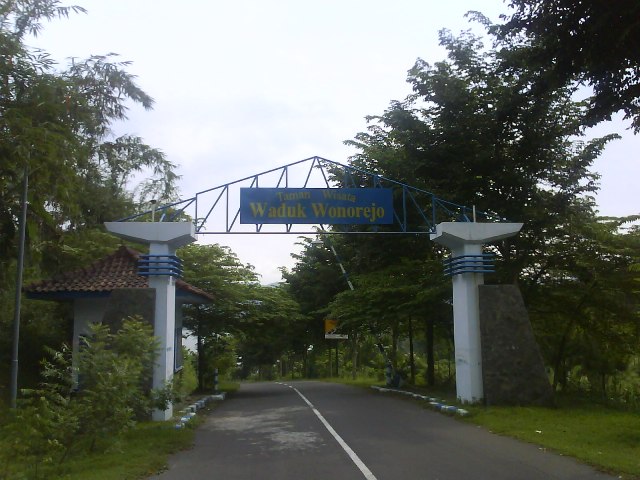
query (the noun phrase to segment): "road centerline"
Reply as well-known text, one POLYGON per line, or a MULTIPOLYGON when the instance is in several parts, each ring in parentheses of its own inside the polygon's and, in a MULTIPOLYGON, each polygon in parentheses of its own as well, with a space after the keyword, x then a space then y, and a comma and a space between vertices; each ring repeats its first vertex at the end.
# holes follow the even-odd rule
POLYGON ((353 450, 335 430, 324 417, 307 398, 297 388, 285 383, 275 382, 288 387, 295 391, 310 408, 321 422, 358 468, 367 480, 377 480, 375 476, 353 450))

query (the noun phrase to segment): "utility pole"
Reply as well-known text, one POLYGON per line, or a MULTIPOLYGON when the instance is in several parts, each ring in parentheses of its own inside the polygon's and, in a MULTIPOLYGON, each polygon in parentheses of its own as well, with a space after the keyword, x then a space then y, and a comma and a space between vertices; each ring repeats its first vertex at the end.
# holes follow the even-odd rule
POLYGON ((20 318, 21 314, 21 294, 23 278, 24 262, 24 255, 26 235, 26 221, 28 201, 28 164, 25 164, 23 178, 21 205, 21 213, 19 225, 19 239, 15 289, 14 313, 13 324, 13 341, 11 370, 10 403, 11 408, 15 409, 17 405, 18 381, 19 351, 20 318))

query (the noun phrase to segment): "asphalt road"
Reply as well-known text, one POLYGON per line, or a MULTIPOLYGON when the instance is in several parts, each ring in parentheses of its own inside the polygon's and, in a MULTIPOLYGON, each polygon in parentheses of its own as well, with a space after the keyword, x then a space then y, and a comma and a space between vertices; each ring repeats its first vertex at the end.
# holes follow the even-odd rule
POLYGON ((395 396, 342 385, 317 382, 290 382, 286 384, 268 383, 243 384, 239 392, 229 398, 210 415, 196 433, 195 448, 172 456, 167 471, 151 478, 162 480, 248 479, 263 480, 397 480, 411 479, 446 480, 474 479, 509 480, 575 479, 594 480, 617 478, 599 473, 571 459, 543 451, 538 447, 495 435, 482 429, 423 408, 415 403, 395 396))

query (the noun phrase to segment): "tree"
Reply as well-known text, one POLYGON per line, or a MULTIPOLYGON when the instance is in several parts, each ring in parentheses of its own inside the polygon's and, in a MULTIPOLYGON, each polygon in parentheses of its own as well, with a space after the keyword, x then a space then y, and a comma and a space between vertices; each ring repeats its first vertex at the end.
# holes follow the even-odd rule
POLYGON ((361 150, 352 160, 355 165, 371 169, 373 165, 385 175, 396 174, 396 178, 433 192, 442 198, 486 212, 497 212, 496 216, 514 221, 526 220, 524 229, 518 237, 498 245, 502 279, 515 282, 523 268, 532 263, 533 258, 542 256, 549 238, 562 235, 572 216, 594 207, 592 195, 597 189, 597 175, 588 170, 607 142, 617 137, 613 135, 590 141, 572 141, 583 135, 584 106, 571 100, 572 89, 564 88, 549 92, 534 99, 522 94, 522 86, 530 81, 528 74, 503 74, 497 51, 485 49, 481 39, 467 32, 455 37, 445 30, 440 33, 441 44, 448 50, 448 59, 433 65, 419 59, 408 75, 414 91, 404 102, 393 102, 384 115, 370 117, 371 126, 349 143, 361 150))
MULTIPOLYGON (((283 270, 283 276, 289 288, 290 293, 300 305, 303 316, 302 322, 297 324, 298 332, 297 352, 303 357, 303 368, 309 374, 315 374, 315 365, 309 362, 308 352, 312 351, 311 360, 319 357, 325 348, 331 348, 323 336, 323 325, 325 319, 333 318, 330 305, 337 295, 349 296, 354 294, 349 290, 353 274, 358 272, 356 257, 364 261, 364 255, 360 255, 364 249, 355 248, 341 236, 328 236, 322 235, 313 240, 306 238, 301 244, 304 250, 299 254, 291 255, 298 261, 291 271, 283 270), (343 273, 340 266, 341 262, 347 273, 343 273)), ((371 323, 367 321, 348 321, 348 314, 340 319, 340 333, 348 333, 351 357, 352 375, 356 374, 360 340, 371 330, 371 323)))
MULTIPOLYGON (((81 259, 89 248, 79 246, 78 238, 97 238, 87 230, 103 230, 102 222, 124 217, 138 210, 141 203, 153 196, 160 201, 172 199, 177 193, 175 166, 158 150, 144 144, 142 139, 128 135, 114 139, 110 129, 114 123, 126 119, 128 106, 134 102, 151 109, 154 101, 136 84, 136 78, 125 70, 130 63, 121 61, 113 54, 74 61, 64 68, 54 63, 46 51, 30 49, 26 44, 28 37, 40 33, 44 21, 67 17, 73 13, 84 12, 84 8, 61 6, 59 0, 14 0, 0 3, 0 168, 0 289, 3 299, 14 295, 19 221, 22 204, 23 181, 27 176, 32 186, 28 191, 28 212, 26 224, 26 281, 58 273, 77 264, 76 256, 81 259), (129 184, 134 174, 144 172, 149 176, 136 190, 129 184)), ((57 334, 56 345, 64 339, 63 315, 52 315, 48 306, 31 306, 24 316, 34 320, 36 334, 28 337, 29 347, 20 351, 41 352, 41 343, 50 341, 57 334)), ((10 309, 0 313, 0 331, 8 332, 10 309)), ((3 356, 12 349, 1 348, 3 356)))
POLYGON ((226 349, 232 346, 227 337, 237 331, 238 322, 243 314, 245 302, 250 298, 250 287, 257 283, 257 277, 251 267, 243 265, 228 247, 217 245, 203 245, 191 244, 179 250, 178 254, 183 261, 185 276, 191 284, 211 294, 215 298, 211 304, 193 305, 186 306, 184 312, 184 326, 197 337, 198 385, 201 390, 207 387, 206 377, 212 379, 215 359, 224 353, 226 349))
POLYGON ((314 354, 327 347, 322 335, 323 320, 327 318, 338 320, 340 332, 350 335, 345 357, 349 357, 353 376, 363 367, 380 369, 388 358, 395 364, 398 339, 413 331, 414 320, 432 321, 438 317, 435 306, 443 294, 448 297, 448 290, 442 291, 441 286, 448 284, 441 274, 441 263, 434 255, 434 246, 426 236, 387 236, 383 234, 367 235, 323 235, 321 242, 305 239, 302 253, 293 256, 298 260, 292 271, 282 271, 291 293, 300 304, 302 313, 308 318, 304 324, 305 351, 312 347, 314 354), (370 343, 377 347, 378 354, 368 354, 370 343), (339 261, 346 270, 348 278, 341 272, 339 261), (347 280, 356 287, 351 289, 347 280))
POLYGON ((510 7, 515 8, 515 13, 504 17, 505 23, 492 28, 500 41, 518 45, 521 50, 518 63, 506 64, 536 72, 536 79, 531 85, 530 94, 534 96, 540 93, 554 90, 575 81, 583 82, 593 87, 594 93, 590 106, 589 124, 593 124, 603 119, 609 119, 611 114, 621 110, 625 112, 625 118, 632 120, 632 125, 636 133, 640 130, 640 60, 637 53, 640 49, 640 4, 635 0, 620 0, 613 2, 602 0, 585 1, 579 0, 510 0, 510 7))
POLYGON ((10 473, 8 478, 25 478, 20 469, 27 464, 35 466, 35 478, 40 478, 37 470, 43 466, 49 467, 43 478, 52 476, 56 467, 64 462, 72 449, 78 451, 92 451, 99 446, 110 446, 138 420, 147 420, 152 407, 157 407, 154 394, 150 390, 151 378, 158 344, 152 333, 152 327, 138 318, 125 318, 118 332, 111 332, 108 326, 95 324, 81 349, 78 369, 79 389, 74 390, 71 348, 64 346, 57 350, 50 350, 49 358, 43 361, 42 380, 37 388, 25 391, 25 395, 20 401, 20 408, 13 411, 0 432, 0 463, 4 474, 10 473))
POLYGON ((634 262, 614 248, 622 239, 617 229, 628 219, 609 221, 597 218, 593 196, 598 188, 598 175, 591 171, 592 163, 615 134, 588 141, 583 140, 587 122, 588 105, 571 99, 575 88, 564 84, 532 94, 530 88, 538 79, 537 72, 524 68, 504 69, 508 63, 526 59, 519 48, 485 49, 481 39, 466 31, 456 38, 446 31, 441 31, 441 44, 448 50, 448 59, 431 65, 419 59, 408 74, 414 93, 401 102, 393 102, 383 115, 369 117, 371 126, 349 143, 361 150, 353 158, 354 165, 431 191, 443 198, 487 212, 497 212, 501 218, 525 222, 519 237, 504 241, 491 248, 497 255, 497 275, 486 277, 489 282, 518 282, 532 308, 532 319, 549 365, 557 370, 558 378, 566 378, 567 368, 579 366, 584 370, 611 376, 628 358, 630 343, 619 341, 629 329, 637 328, 636 299, 630 298, 629 265, 634 262))
POLYGON ((638 353, 637 334, 640 328, 637 307, 639 300, 637 288, 638 275, 633 266, 638 264, 638 229, 620 230, 637 220, 636 216, 622 219, 600 219, 582 220, 573 224, 570 234, 556 241, 551 247, 555 253, 548 256, 544 271, 534 285, 527 284, 531 315, 544 356, 554 372, 553 385, 567 389, 576 378, 587 377, 594 391, 600 391, 606 399, 608 378, 628 369, 633 355, 638 353))
POLYGON ((337 293, 348 289, 347 282, 340 270, 336 259, 322 239, 313 240, 306 238, 299 244, 304 247, 300 254, 291 254, 297 262, 291 271, 283 269, 282 274, 288 287, 290 295, 297 301, 305 318, 304 327, 299 325, 301 330, 298 334, 299 352, 305 356, 309 346, 314 345, 317 349, 324 341, 323 332, 323 323, 328 313, 328 305, 337 293))
POLYGON ((273 374, 272 367, 286 351, 290 351, 297 340, 296 336, 297 332, 296 325, 301 320, 300 307, 284 286, 262 286, 254 284, 250 288, 236 327, 239 340, 238 351, 242 364, 242 376, 245 377, 252 373, 257 373, 259 378, 270 378, 273 374))
MULTIPOLYGON (((409 368, 412 381, 415 382, 414 333, 424 325, 424 329, 427 351, 427 370, 426 375, 429 385, 434 383, 433 373, 434 363, 433 349, 434 343, 433 328, 434 324, 450 323, 450 315, 443 315, 444 307, 450 300, 449 280, 442 275, 441 259, 432 256, 431 250, 424 250, 420 256, 407 257, 403 256, 391 256, 389 264, 385 266, 374 267, 365 273, 355 275, 353 280, 356 287, 353 291, 344 291, 336 295, 329 306, 331 318, 339 319, 345 331, 373 335, 379 339, 383 335, 390 336, 389 358, 395 369, 409 368), (409 354, 406 362, 399 357, 398 350, 400 338, 407 338, 409 342, 409 354)), ((401 243, 399 238, 394 239, 401 243)))
MULTIPOLYGON (((0 66, 0 154, 3 159, 0 169, 0 272, 4 275, 16 250, 16 235, 23 177, 28 175, 32 184, 38 187, 29 189, 28 246, 39 245, 38 249, 30 252, 38 258, 50 247, 52 256, 60 252, 56 248, 62 231, 100 227, 103 221, 124 217, 136 209, 135 203, 154 197, 159 200, 171 200, 176 194, 175 165, 166 159, 163 153, 144 144, 140 138, 127 135, 112 140, 110 130, 114 122, 125 120, 129 101, 150 109, 154 101, 136 84, 135 77, 125 71, 130 62, 119 61, 115 55, 93 56, 85 60, 75 60, 68 68, 60 70, 44 51, 29 49, 24 43, 27 36, 38 33, 42 27, 41 21, 85 11, 79 7, 62 7, 58 0, 21 0, 3 3, 0 9, 0 52, 4 61, 0 66), (139 188, 137 199, 128 189, 132 174, 150 169, 151 175, 139 188)), ((0 277, 3 287, 5 278, 0 277)))

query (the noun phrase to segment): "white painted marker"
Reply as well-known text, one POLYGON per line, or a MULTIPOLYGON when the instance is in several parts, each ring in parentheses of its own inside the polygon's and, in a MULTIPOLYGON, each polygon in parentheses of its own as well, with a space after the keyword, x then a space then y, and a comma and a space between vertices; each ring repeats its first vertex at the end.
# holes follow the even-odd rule
POLYGON ((362 473, 367 480, 377 480, 375 476, 358 456, 340 436, 333 428, 323 416, 314 406, 299 390, 292 386, 282 383, 295 391, 312 410, 329 432, 343 449, 362 473))

